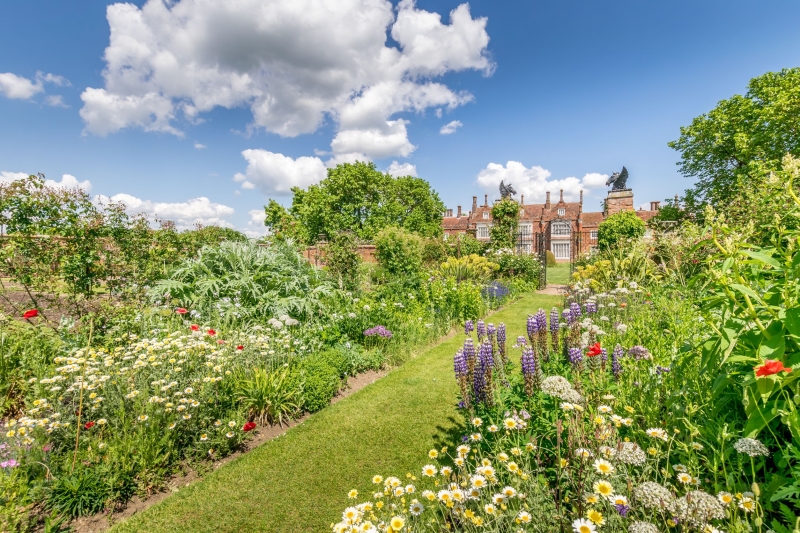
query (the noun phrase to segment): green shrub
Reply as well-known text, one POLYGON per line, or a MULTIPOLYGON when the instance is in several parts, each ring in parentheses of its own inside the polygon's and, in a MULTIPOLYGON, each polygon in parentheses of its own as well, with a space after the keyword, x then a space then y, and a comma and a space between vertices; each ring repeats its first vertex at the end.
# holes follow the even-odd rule
POLYGON ((499 250, 490 256, 492 260, 499 265, 499 271, 500 277, 507 279, 518 279, 530 283, 534 283, 538 281, 541 268, 539 261, 534 255, 524 254, 516 254, 510 251, 499 250))
POLYGON ((442 239, 427 239, 424 243, 422 254, 422 259, 424 264, 429 267, 437 265, 448 259, 448 248, 442 239))
POLYGON ((255 369, 251 379, 241 381, 237 386, 238 400, 247 411, 248 419, 257 421, 261 424, 272 424, 277 423, 282 426, 283 421, 299 410, 300 396, 300 389, 297 383, 287 379, 289 369, 269 373, 262 369, 255 369))
POLYGON ((303 390, 303 407, 308 411, 313 413, 327 406, 338 391, 341 384, 340 374, 338 370, 322 358, 313 354, 301 362, 300 368, 303 390))
POLYGON ((384 352, 380 350, 364 350, 360 345, 354 345, 346 352, 351 371, 353 375, 370 370, 380 370, 384 365, 386 360, 384 352))
POLYGON ((487 244, 477 239, 472 235, 468 234, 458 234, 453 240, 449 242, 449 255, 455 257, 462 257, 474 254, 479 255, 483 255, 487 249, 487 244))
POLYGON ((313 357, 325 362, 337 371, 339 378, 344 378, 352 373, 350 362, 347 356, 341 348, 332 348, 314 355, 313 357))
POLYGON ((322 246, 322 252, 324 259, 326 269, 338 283, 340 288, 350 290, 354 290, 358 289, 359 283, 359 268, 362 262, 362 259, 358 251, 358 246, 355 237, 349 233, 340 233, 330 237, 330 241, 326 244, 322 246))
POLYGON ((629 239, 639 239, 645 234, 645 225, 641 218, 638 217, 634 211, 623 211, 610 216, 598 226, 598 245, 601 250, 608 250, 629 239))
POLYGON ((385 269, 390 275, 407 275, 417 273, 422 270, 422 254, 423 242, 420 237, 401 228, 387 228, 378 233, 375 239, 376 255, 379 265, 385 269))
POLYGON ((546 254, 546 266, 548 267, 552 267, 556 266, 557 262, 553 252, 547 249, 546 254))
POLYGON ((84 516, 102 511, 105 506, 106 501, 109 496, 109 489, 106 483, 92 470, 77 470, 73 475, 59 477, 53 484, 49 497, 49 504, 52 509, 67 516, 74 517, 84 516))

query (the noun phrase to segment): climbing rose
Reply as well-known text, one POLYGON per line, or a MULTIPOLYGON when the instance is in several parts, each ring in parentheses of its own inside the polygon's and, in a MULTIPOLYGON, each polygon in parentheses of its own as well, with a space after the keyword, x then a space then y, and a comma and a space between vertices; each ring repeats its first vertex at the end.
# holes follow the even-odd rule
POLYGON ((786 368, 781 361, 767 359, 764 364, 755 367, 756 375, 758 377, 764 377, 780 373, 781 372, 791 372, 791 368, 786 368))
POLYGON ((253 422, 248 422, 246 423, 245 423, 242 429, 245 433, 246 432, 250 431, 256 427, 256 424, 253 422))
POLYGON ((602 350, 601 346, 599 342, 598 342, 590 347, 589 346, 589 351, 585 354, 589 357, 594 357, 598 355, 602 354, 602 350))
POLYGON ((182 308, 178 308, 174 311, 178 314, 182 315, 187 313, 187 309, 180 307, 182 308))
POLYGON ((37 317, 39 313, 37 309, 31 309, 24 312, 23 317, 24 319, 28 319, 32 318, 37 317))

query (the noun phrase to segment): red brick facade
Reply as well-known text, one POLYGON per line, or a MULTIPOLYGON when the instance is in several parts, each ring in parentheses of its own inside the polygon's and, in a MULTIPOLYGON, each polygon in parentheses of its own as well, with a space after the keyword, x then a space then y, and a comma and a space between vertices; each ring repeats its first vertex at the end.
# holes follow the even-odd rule
MULTIPOLYGON (((575 235, 580 234, 580 249, 577 253, 586 253, 591 251, 597 242, 597 228, 606 217, 621 211, 634 210, 633 192, 629 190, 609 192, 604 212, 583 212, 583 190, 579 202, 564 202, 562 189, 557 202, 551 202, 550 192, 546 192, 546 202, 542 204, 524 204, 524 195, 520 199, 519 233, 522 242, 526 242, 525 235, 543 234, 548 247, 554 254, 558 260, 565 261, 574 256, 575 235)), ((445 238, 461 234, 470 233, 480 240, 489 241, 489 229, 492 224, 491 207, 485 194, 483 205, 478 206, 478 196, 473 196, 472 209, 464 214, 460 205, 454 217, 452 209, 446 212, 442 222, 445 238)), ((651 202, 651 210, 635 210, 636 214, 646 222, 658 213, 659 202, 651 202)), ((523 250, 532 251, 527 248, 523 244, 523 250)))

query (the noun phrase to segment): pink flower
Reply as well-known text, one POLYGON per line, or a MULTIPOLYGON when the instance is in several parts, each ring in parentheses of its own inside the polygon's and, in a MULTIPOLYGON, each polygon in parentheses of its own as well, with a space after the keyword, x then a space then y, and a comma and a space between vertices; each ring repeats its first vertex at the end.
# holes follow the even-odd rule
POLYGON ((187 309, 180 307, 182 308, 178 308, 174 311, 178 314, 182 315, 187 313, 187 309))

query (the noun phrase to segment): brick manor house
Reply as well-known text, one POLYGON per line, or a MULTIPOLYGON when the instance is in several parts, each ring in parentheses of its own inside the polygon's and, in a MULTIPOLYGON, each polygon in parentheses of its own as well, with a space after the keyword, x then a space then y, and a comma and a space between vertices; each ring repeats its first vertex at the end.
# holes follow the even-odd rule
MULTIPOLYGON (((597 229, 601 222, 607 217, 621 211, 634 211, 645 223, 658 213, 660 201, 650 202, 650 210, 635 210, 632 189, 610 191, 605 201, 605 209, 601 212, 583 212, 583 190, 578 202, 564 202, 562 188, 558 202, 551 202, 551 194, 547 191, 545 204, 525 204, 524 195, 519 197, 520 213, 518 231, 518 249, 530 253, 535 252, 533 244, 539 236, 544 238, 545 245, 559 261, 567 261, 573 258, 575 253, 584 253, 594 250, 597 244, 597 229)), ((484 195, 484 205, 478 206, 478 196, 473 196, 471 211, 464 213, 459 205, 455 216, 452 209, 447 209, 442 222, 445 240, 459 234, 472 234, 479 240, 488 242, 490 238, 489 230, 492 225, 491 207, 488 200, 488 195, 484 195)))

